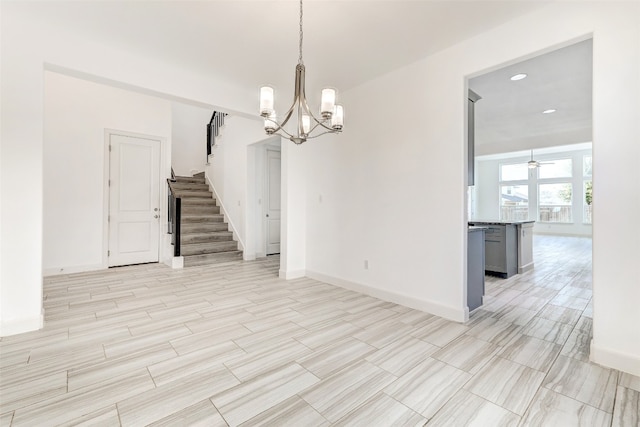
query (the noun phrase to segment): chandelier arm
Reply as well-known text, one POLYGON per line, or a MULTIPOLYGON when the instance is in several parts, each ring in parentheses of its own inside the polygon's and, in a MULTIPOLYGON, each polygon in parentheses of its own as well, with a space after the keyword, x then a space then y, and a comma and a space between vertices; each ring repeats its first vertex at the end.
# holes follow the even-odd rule
POLYGON ((307 136, 306 140, 313 139, 314 139, 323 135, 331 133, 340 133, 340 131, 336 130, 331 130, 329 131, 325 131, 320 133, 316 135, 311 136, 307 136))
POLYGON ((311 115, 311 116, 316 123, 313 127, 309 133, 310 133, 319 126, 320 126, 327 130, 328 131, 334 131, 336 130, 331 127, 328 126, 324 123, 326 123, 330 120, 318 120, 315 116, 311 115))

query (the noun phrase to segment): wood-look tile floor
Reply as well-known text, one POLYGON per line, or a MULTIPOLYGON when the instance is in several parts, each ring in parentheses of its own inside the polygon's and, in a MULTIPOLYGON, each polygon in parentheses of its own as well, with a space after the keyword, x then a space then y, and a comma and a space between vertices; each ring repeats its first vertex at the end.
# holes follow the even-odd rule
POLYGON ((173 270, 158 264, 117 268, 107 271, 44 278, 46 318, 44 330, 0 339, 0 426, 94 425, 313 426, 341 425, 362 426, 504 426, 639 426, 640 378, 589 363, 588 354, 591 335, 591 239, 535 236, 535 270, 506 280, 488 276, 485 304, 464 325, 309 279, 286 281, 277 278, 279 258, 173 270))

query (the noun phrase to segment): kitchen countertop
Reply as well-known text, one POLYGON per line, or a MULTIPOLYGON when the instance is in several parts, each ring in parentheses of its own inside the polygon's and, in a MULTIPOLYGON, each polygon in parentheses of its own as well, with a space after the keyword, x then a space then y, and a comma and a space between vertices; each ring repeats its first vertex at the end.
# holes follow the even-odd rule
POLYGON ((471 225, 467 227, 469 232, 473 231, 477 231, 484 230, 488 229, 488 227, 482 226, 473 226, 471 225))
POLYGON ((479 224, 486 225, 517 225, 530 223, 534 223, 536 221, 532 220, 507 221, 495 220, 469 220, 468 223, 469 225, 474 226, 479 224))

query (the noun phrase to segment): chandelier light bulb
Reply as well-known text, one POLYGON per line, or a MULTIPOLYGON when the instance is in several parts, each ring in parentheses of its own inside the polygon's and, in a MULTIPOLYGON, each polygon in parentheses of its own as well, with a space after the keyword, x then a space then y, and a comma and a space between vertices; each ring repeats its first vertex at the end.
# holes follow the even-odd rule
POLYGON ((334 112, 331 121, 331 126, 334 130, 339 131, 341 131, 343 127, 344 123, 344 110, 342 105, 335 105, 334 112))
POLYGON ((278 127, 277 122, 275 111, 272 110, 267 117, 264 118, 264 126, 266 133, 270 135, 274 133, 278 127))
POLYGON ((321 101, 321 108, 320 113, 323 118, 327 119, 331 118, 335 106, 336 94, 335 89, 330 88, 326 88, 322 90, 321 101))
POLYGON ((264 86, 260 88, 260 115, 267 118, 274 109, 274 89, 269 86, 264 86))
POLYGON ((308 135, 310 131, 311 127, 311 120, 310 116, 306 115, 302 115, 302 134, 304 135, 308 135))

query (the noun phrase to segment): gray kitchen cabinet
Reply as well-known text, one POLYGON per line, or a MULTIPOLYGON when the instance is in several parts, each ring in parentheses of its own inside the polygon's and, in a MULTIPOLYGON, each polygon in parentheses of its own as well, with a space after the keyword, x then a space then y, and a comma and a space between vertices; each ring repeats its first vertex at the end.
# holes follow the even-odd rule
POLYGON ((485 271, 496 274, 506 278, 510 277, 518 273, 518 263, 517 226, 514 224, 507 224, 503 225, 488 225, 485 234, 485 271))
POLYGON ((521 274, 534 268, 533 251, 533 229, 534 225, 533 222, 518 224, 518 274, 521 274))
POLYGON ((483 304, 483 299, 485 288, 485 283, 484 279, 485 271, 485 227, 469 227, 468 231, 467 262, 467 305, 470 312, 479 307, 483 304))
POLYGON ((473 186, 475 182, 475 115, 475 103, 482 98, 476 93, 470 89, 468 90, 467 113, 467 150, 468 182, 468 186, 473 186))

